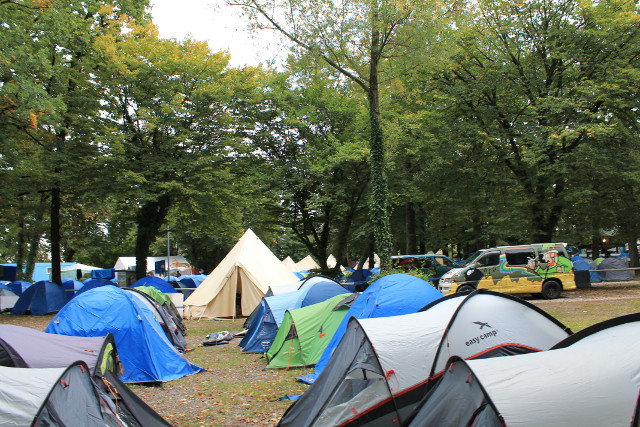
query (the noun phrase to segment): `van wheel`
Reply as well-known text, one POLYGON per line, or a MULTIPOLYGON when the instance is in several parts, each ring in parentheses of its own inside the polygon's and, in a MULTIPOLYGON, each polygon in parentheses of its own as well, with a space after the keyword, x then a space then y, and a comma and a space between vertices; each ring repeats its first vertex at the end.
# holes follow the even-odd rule
POLYGON ((470 292, 474 291, 475 289, 473 286, 469 285, 462 285, 457 289, 457 293, 470 292))
POLYGON ((545 299, 555 299, 559 297, 562 291, 562 286, 558 281, 554 280, 549 280, 543 284, 542 291, 542 297, 545 299))

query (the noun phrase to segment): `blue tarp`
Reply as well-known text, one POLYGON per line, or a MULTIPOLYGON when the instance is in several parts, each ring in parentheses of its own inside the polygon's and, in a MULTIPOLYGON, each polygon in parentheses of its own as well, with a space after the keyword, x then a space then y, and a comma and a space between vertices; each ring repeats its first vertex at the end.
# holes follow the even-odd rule
POLYGON ((29 311, 31 315, 44 315, 58 311, 67 303, 69 299, 62 287, 52 282, 46 281, 40 281, 24 290, 22 294, 11 311, 11 313, 21 315, 29 311))
POLYGON ((115 277, 115 270, 116 269, 113 268, 109 269, 102 269, 92 270, 91 273, 91 278, 94 279, 114 279, 115 277))
POLYGON ((141 286, 150 286, 155 288, 164 293, 178 293, 171 284, 161 278, 154 276, 147 276, 137 280, 130 288, 135 288, 141 286))
POLYGON ((191 363, 173 347, 150 309, 134 295, 115 286, 103 286, 78 295, 66 305, 50 323, 44 332, 63 335, 93 337, 104 336, 108 333, 113 333, 118 352, 125 372, 120 380, 131 383, 169 381, 204 370, 191 363))
POLYGON ((296 291, 267 297, 262 299, 259 307, 247 332, 239 345, 246 353, 262 353, 267 351, 274 338, 287 310, 292 310, 324 301, 336 295, 345 293, 344 287, 329 279, 323 279, 296 291))
POLYGON ((412 313, 416 312, 428 304, 444 296, 429 283, 415 276, 404 274, 391 274, 377 279, 361 294, 348 311, 319 360, 315 367, 314 373, 299 377, 302 382, 312 383, 328 363, 330 357, 344 335, 349 320, 352 316, 357 319, 387 317, 412 313))

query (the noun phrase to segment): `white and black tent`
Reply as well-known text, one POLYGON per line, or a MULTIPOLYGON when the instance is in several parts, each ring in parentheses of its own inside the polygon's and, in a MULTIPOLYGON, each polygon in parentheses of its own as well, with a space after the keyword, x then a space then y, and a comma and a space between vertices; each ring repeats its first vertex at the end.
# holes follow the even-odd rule
POLYGON ((430 391, 414 417, 411 426, 472 426, 479 427, 508 426, 545 426, 574 427, 629 426, 635 414, 640 382, 640 314, 633 314, 610 320, 590 327, 564 340, 549 351, 497 359, 465 360, 455 357, 450 360, 442 380, 430 391))
POLYGON ((440 375, 452 354, 467 358, 481 358, 517 354, 547 350, 570 335, 570 330, 542 310, 516 297, 485 290, 478 290, 468 294, 457 294, 435 301, 417 313, 383 318, 361 319, 351 318, 346 332, 326 367, 310 388, 283 416, 279 425, 359 425, 364 424, 397 425, 406 419, 440 375))
MULTIPOLYGON (((111 408, 109 412, 116 413, 120 421, 129 426, 169 426, 166 421, 134 393, 118 378, 121 373, 121 367, 112 335, 97 337, 85 337, 50 334, 33 329, 14 325, 0 325, 0 367, 31 368, 49 375, 47 368, 56 368, 65 369, 77 361, 82 361, 87 371, 92 377, 94 388, 86 391, 100 396, 104 405, 111 408)), ((27 391, 31 384, 27 381, 22 385, 16 385, 17 389, 5 389, 0 385, 0 400, 4 394, 20 393, 19 388, 24 386, 27 391)), ((0 408, 0 426, 16 424, 3 424, 7 416, 0 408)), ((24 371, 6 371, 8 372, 28 372, 24 371)))
POLYGON ((99 426, 120 426, 124 425, 111 410, 105 401, 101 400, 92 382, 87 365, 82 362, 77 362, 66 368, 22 368, 0 367, 0 426, 21 426, 38 425, 76 427, 99 426))

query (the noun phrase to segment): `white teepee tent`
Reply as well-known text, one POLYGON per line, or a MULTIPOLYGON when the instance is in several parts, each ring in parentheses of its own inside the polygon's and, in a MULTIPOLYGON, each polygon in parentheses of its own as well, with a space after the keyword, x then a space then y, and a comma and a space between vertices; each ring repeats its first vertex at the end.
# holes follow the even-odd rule
POLYGON ((290 256, 287 256, 282 262, 291 272, 295 273, 301 270, 299 268, 297 265, 290 256))
POLYGON ((296 263, 299 269, 299 271, 307 271, 313 269, 317 269, 321 267, 317 264, 317 262, 310 256, 312 255, 307 255, 306 257, 296 263))
POLYGON ((218 266, 208 276, 184 303, 185 317, 190 318, 203 318, 230 317, 238 315, 249 315, 259 303, 269 288, 294 282, 298 279, 268 248, 249 228, 218 266), (239 314, 236 308, 237 294, 241 306, 239 314))

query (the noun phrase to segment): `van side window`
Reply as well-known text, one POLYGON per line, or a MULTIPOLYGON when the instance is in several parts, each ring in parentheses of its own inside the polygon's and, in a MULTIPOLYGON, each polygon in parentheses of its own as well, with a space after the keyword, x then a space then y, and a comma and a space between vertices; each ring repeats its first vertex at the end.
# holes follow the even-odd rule
POLYGON ((505 253, 508 266, 509 265, 520 265, 524 266, 527 265, 530 259, 535 259, 535 254, 533 250, 527 249, 523 250, 522 249, 518 250, 507 250, 505 253))
POLYGON ((476 261, 476 265, 479 267, 495 266, 499 265, 500 253, 501 252, 492 252, 487 254, 486 254, 476 261))

